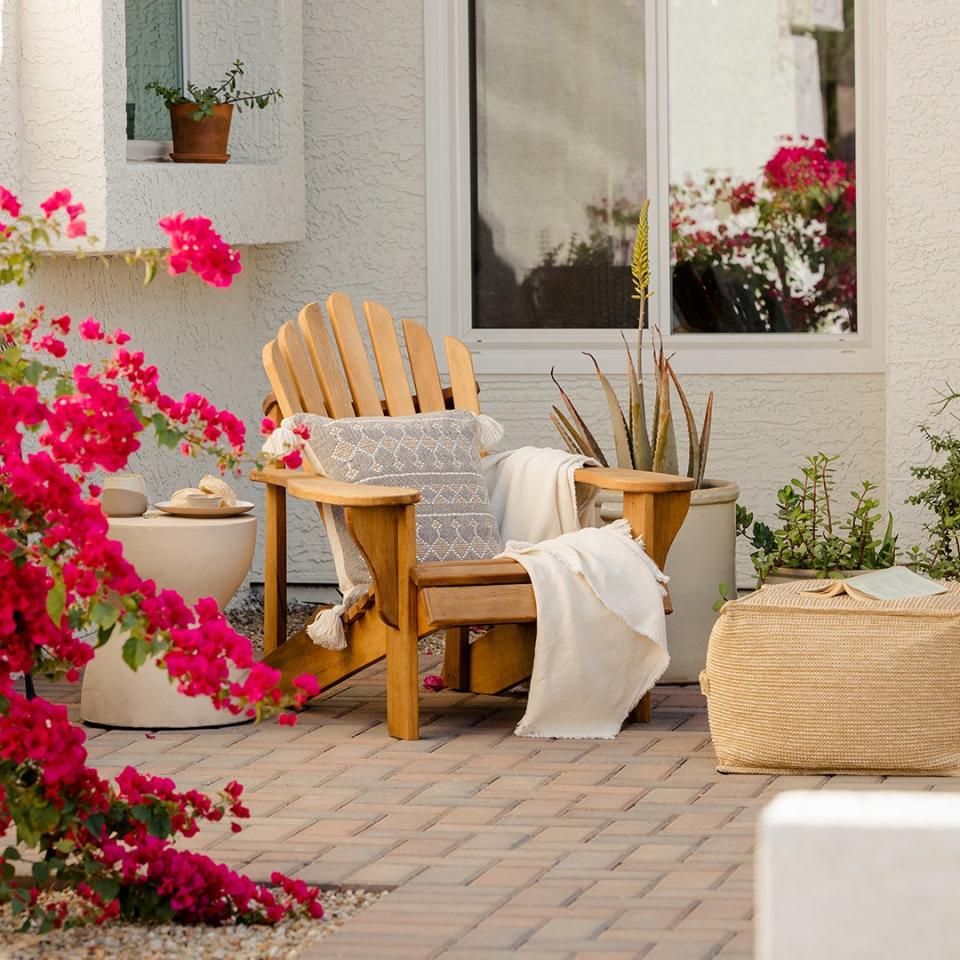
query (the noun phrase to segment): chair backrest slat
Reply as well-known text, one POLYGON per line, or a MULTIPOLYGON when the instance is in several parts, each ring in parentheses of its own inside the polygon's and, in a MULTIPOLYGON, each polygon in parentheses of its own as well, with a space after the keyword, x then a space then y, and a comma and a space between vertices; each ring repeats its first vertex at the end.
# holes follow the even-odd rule
POLYGON ((479 413, 480 409, 475 374, 471 354, 467 347, 460 341, 448 335, 445 339, 445 346, 455 407, 479 413))
POLYGON ((272 340, 263 347, 262 356, 264 368, 267 375, 283 417, 291 416, 296 413, 304 412, 296 386, 289 372, 277 340, 272 340))
POLYGON ((345 378, 338 354, 334 346, 320 306, 314 302, 303 307, 299 314, 299 325, 315 370, 323 395, 328 415, 334 418, 353 417, 355 413, 348 385, 345 378))
POLYGON ((416 393, 417 405, 420 412, 444 411, 445 407, 442 385, 431 338, 427 330, 418 322, 409 318, 402 321, 405 341, 416 393))
POLYGON ((389 416, 414 415, 415 410, 400 348, 391 314, 382 304, 371 301, 364 301, 363 307, 384 393, 389 416))
POLYGON ((277 339, 281 352, 298 392, 301 404, 306 412, 326 416, 326 407, 318 379, 294 321, 288 321, 281 326, 277 339))
POLYGON ((331 295, 326 302, 327 312, 339 350, 357 414, 361 416, 383 416, 382 405, 350 299, 345 294, 338 292, 331 295))

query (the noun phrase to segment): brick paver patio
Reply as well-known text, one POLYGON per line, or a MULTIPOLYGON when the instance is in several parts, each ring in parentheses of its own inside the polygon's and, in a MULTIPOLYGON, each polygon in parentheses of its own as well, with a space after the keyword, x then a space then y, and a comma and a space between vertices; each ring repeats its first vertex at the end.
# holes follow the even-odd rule
POLYGON ((703 698, 694 687, 662 687, 655 692, 653 724, 628 726, 615 741, 553 741, 515 738, 511 732, 522 711, 521 699, 423 693, 423 740, 411 743, 393 741, 385 732, 383 670, 368 670, 313 703, 293 729, 270 723, 209 732, 156 733, 90 730, 92 761, 107 775, 133 763, 154 774, 176 775, 179 785, 215 789, 236 776, 245 784, 253 818, 240 834, 207 826, 191 845, 265 880, 277 868, 319 884, 386 885, 397 889, 304 957, 487 960, 517 956, 531 960, 693 960, 746 957, 752 954, 752 858, 756 813, 776 792, 791 788, 960 789, 956 780, 722 776, 715 772, 703 698))

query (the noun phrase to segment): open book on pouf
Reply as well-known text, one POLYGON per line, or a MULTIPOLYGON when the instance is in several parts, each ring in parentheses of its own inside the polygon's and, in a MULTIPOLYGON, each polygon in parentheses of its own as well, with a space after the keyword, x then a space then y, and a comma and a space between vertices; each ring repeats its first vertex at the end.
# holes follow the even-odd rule
POLYGON ((947 587, 914 572, 906 567, 893 567, 850 578, 818 581, 813 585, 803 588, 804 592, 814 592, 826 596, 839 596, 845 594, 860 600, 891 600, 938 595, 947 592, 947 587))

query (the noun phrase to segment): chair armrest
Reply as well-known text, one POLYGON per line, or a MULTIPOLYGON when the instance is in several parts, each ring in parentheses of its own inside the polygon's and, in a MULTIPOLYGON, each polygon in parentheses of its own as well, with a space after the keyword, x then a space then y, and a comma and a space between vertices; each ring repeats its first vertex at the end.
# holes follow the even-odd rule
POLYGON ((631 493, 664 493, 692 491, 695 485, 694 480, 688 477, 619 468, 587 467, 576 470, 574 476, 574 481, 602 489, 631 493))
POLYGON ((283 487, 294 497, 309 501, 347 507, 401 506, 417 503, 421 498, 420 491, 413 488, 392 487, 342 482, 298 471, 274 468, 251 472, 251 480, 283 487))

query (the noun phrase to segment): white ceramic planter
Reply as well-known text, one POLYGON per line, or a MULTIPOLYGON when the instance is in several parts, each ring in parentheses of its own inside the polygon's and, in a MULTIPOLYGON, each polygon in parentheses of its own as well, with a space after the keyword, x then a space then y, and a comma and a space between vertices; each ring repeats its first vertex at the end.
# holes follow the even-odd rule
MULTIPOLYGON (((705 666, 708 641, 716 616, 712 606, 719 598, 719 586, 722 581, 735 588, 736 581, 736 534, 735 509, 740 490, 735 482, 707 479, 704 488, 693 492, 687 517, 668 555, 665 571, 671 579, 669 588, 674 611, 666 620, 671 662, 660 683, 695 683, 705 666)), ((599 514, 605 523, 622 517, 622 497, 613 494, 602 497, 599 514)))

